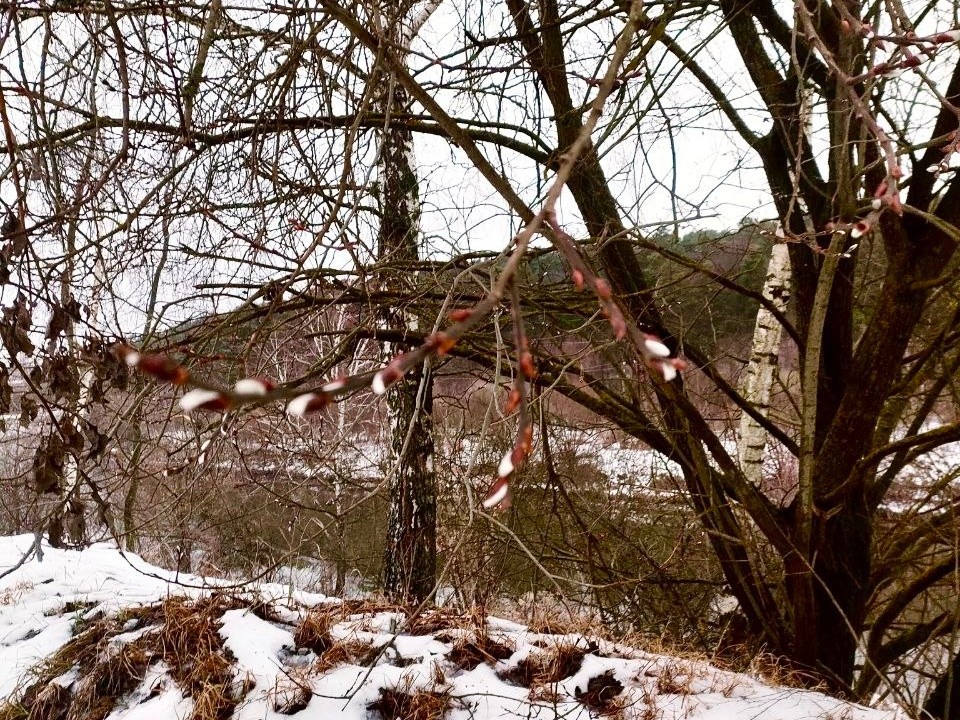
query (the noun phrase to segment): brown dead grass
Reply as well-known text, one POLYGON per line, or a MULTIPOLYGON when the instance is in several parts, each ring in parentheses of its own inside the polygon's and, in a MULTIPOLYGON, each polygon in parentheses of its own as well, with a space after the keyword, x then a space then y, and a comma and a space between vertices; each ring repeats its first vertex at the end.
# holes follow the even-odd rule
POLYGON ((474 618, 440 609, 431 609, 409 617, 403 628, 404 632, 411 635, 428 635, 453 628, 457 628, 472 624, 474 618))
POLYGON ((26 581, 20 581, 5 589, 0 595, 0 605, 11 605, 17 603, 23 594, 34 587, 33 583, 26 581))
POLYGON ((513 648, 506 644, 493 639, 484 633, 473 637, 468 637, 455 641, 454 646, 445 658, 463 670, 472 670, 482 663, 493 665, 498 661, 509 658, 514 652, 513 648))
POLYGON ((657 679, 657 694, 688 695, 691 691, 691 685, 693 678, 691 669, 678 663, 670 663, 661 668, 658 674, 655 674, 657 679))
POLYGON ((759 676, 769 684, 809 690, 817 690, 828 692, 826 684, 820 681, 809 672, 791 665, 785 658, 767 653, 756 653, 752 659, 745 671, 759 676))
POLYGON ((614 677, 612 671, 608 671, 602 674, 592 677, 588 682, 586 691, 577 693, 577 698, 586 706, 603 715, 614 715, 622 709, 616 702, 618 697, 624 690, 623 684, 614 677))
POLYGON ((330 633, 330 628, 335 623, 333 615, 329 609, 312 610, 304 617, 294 634, 294 641, 297 648, 307 648, 314 652, 317 656, 321 656, 333 646, 335 642, 330 633))
POLYGON ((454 613, 439 607, 430 607, 423 609, 388 602, 381 600, 349 600, 341 603, 331 603, 311 610, 305 622, 315 622, 319 620, 332 625, 345 620, 355 620, 372 619, 377 615, 383 613, 391 613, 403 616, 398 625, 398 630, 410 635, 428 635, 452 629, 475 627, 477 621, 476 616, 471 614, 454 613))
POLYGON ((352 639, 344 639, 335 642, 329 649, 319 656, 313 666, 316 673, 322 674, 335 667, 345 664, 351 664, 365 666, 372 665, 380 655, 381 650, 369 642, 352 639))
POLYGON ((275 712, 285 715, 293 715, 305 709, 309 704, 314 694, 309 683, 307 670, 302 669, 292 672, 278 679, 276 686, 271 691, 272 705, 275 712))
POLYGON ((0 720, 26 720, 28 716, 27 710, 19 703, 9 701, 5 701, 0 704, 0 720))
MULTIPOLYGON (((224 648, 219 632, 220 620, 225 612, 247 606, 240 599, 215 595, 195 601, 173 597, 163 603, 164 622, 156 638, 157 648, 184 694, 193 697, 194 707, 191 720, 227 720, 242 697, 235 697, 232 691, 233 677, 233 661, 224 648)), ((245 683, 240 688, 244 694, 252 688, 245 683)))
POLYGON ((450 697, 448 693, 423 690, 396 689, 382 688, 378 699, 366 707, 383 720, 442 720, 450 704, 450 697))
MULTIPOLYGON (((352 664, 365 665, 373 661, 379 652, 371 643, 349 638, 337 639, 330 633, 333 625, 349 617, 385 611, 383 603, 361 603, 357 601, 347 603, 324 606, 310 610, 295 630, 294 641, 297 648, 308 648, 316 654, 317 659, 313 665, 314 672, 321 674, 343 664, 352 664)), ((395 607, 389 606, 391 612, 395 607)))
POLYGON ((568 644, 560 644, 543 652, 532 653, 518 663, 499 674, 502 680, 517 685, 533 689, 539 686, 555 683, 576 673, 580 668, 586 652, 583 648, 568 644))
POLYGON ((241 683, 238 689, 233 677, 233 660, 224 648, 219 632, 220 621, 225 611, 249 606, 245 601, 216 594, 199 600, 172 597, 160 604, 128 609, 113 618, 101 618, 94 621, 33 671, 33 682, 26 687, 19 702, 0 706, 0 720, 103 720, 115 707, 117 700, 133 691, 142 681, 151 664, 161 659, 169 666, 171 674, 185 695, 194 698, 194 708, 190 720, 225 720, 253 684, 241 683), (118 634, 146 627, 150 629, 134 641, 120 645, 110 642, 118 634), (80 678, 71 688, 63 688, 55 679, 75 668, 80 678))
POLYGON ((61 720, 66 717, 70 708, 70 691, 61 685, 54 683, 50 683, 41 690, 38 694, 28 716, 32 720, 37 720, 41 718, 48 720, 61 720))
MULTIPOLYGON (((152 653, 139 644, 129 643, 117 649, 109 649, 83 676, 77 685, 65 716, 67 720, 103 720, 112 710, 117 698, 130 692, 140 683, 154 657, 152 653)), ((31 710, 31 715, 36 715, 37 705, 31 710)))

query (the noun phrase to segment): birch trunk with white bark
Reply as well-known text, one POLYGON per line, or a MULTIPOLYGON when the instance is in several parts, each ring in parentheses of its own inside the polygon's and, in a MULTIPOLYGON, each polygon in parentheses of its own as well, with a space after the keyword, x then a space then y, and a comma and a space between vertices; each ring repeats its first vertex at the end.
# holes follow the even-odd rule
MULTIPOLYGON (((779 351, 782 335, 782 326, 766 307, 761 307, 758 312, 749 361, 741 387, 741 393, 746 401, 766 417, 768 412, 771 392, 778 364, 779 351)), ((767 442, 767 433, 750 415, 743 413, 740 419, 738 451, 741 467, 748 480, 757 485, 761 483, 763 460, 767 442)), ((781 313, 785 310, 789 299, 790 265, 787 245, 781 242, 773 246, 762 293, 781 313)))
MULTIPOLYGON (((388 391, 387 400, 390 465, 388 480, 389 504, 383 587, 385 594, 393 599, 410 602, 422 602, 433 593, 436 570, 436 490, 432 412, 432 383, 428 363, 409 372, 388 391)), ((380 134, 379 161, 379 191, 382 216, 378 239, 378 254, 381 263, 414 262, 419 259, 419 190, 413 155, 413 136, 408 129, 389 123, 391 114, 406 112, 410 104, 406 90, 388 76, 380 103, 386 122, 380 134)), ((405 57, 418 30, 439 4, 439 0, 431 0, 411 19, 407 18, 416 7, 385 5, 377 8, 383 34, 405 57)), ((417 318, 404 308, 382 307, 378 311, 381 328, 415 332, 420 330, 417 318)), ((383 288, 410 290, 410 275, 388 271, 383 277, 383 288)), ((387 343, 382 350, 386 362, 404 348, 402 344, 387 343)))

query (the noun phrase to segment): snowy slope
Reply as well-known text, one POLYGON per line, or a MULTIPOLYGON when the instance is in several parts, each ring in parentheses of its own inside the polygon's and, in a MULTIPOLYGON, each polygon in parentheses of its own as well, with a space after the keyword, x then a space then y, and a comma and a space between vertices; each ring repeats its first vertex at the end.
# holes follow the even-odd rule
MULTIPOLYGON (((906 716, 846 704, 817 693, 768 686, 748 676, 720 671, 704 663, 655 655, 574 634, 547 635, 499 618, 463 618, 435 611, 409 621, 404 609, 370 603, 345 603, 268 584, 242 593, 219 581, 175 575, 105 544, 76 553, 44 547, 42 563, 35 556, 0 580, 0 693, 2 718, 27 717, 26 709, 71 707, 71 716, 123 720, 230 717, 371 720, 387 717, 452 720, 611 717, 704 720, 807 720, 890 720, 906 716)), ((15 566, 34 543, 31 536, 0 538, 0 572, 15 566)))

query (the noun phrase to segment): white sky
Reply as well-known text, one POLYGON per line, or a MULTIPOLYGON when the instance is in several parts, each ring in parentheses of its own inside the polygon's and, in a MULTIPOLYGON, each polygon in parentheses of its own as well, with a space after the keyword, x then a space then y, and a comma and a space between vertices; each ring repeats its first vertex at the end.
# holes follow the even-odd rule
MULTIPOLYGON (((678 70, 673 57, 655 49, 646 60, 655 76, 655 95, 640 76, 629 81, 630 106, 622 109, 615 95, 607 116, 620 118, 595 133, 608 177, 628 225, 679 230, 735 228, 745 217, 768 218, 774 215, 757 158, 733 132, 698 83, 678 70)), ((214 292, 191 300, 197 282, 237 280, 254 284, 284 275, 291 267, 289 258, 304 251, 312 233, 290 229, 290 217, 303 221, 312 232, 330 220, 329 203, 316 197, 290 200, 261 218, 225 208, 164 224, 154 218, 168 206, 162 191, 154 197, 157 177, 187 155, 138 144, 124 170, 132 173, 120 187, 106 187, 112 201, 129 210, 151 197, 148 213, 132 219, 118 214, 78 224, 79 235, 102 236, 113 223, 124 223, 111 237, 105 259, 117 300, 106 326, 131 332, 142 326, 151 280, 157 276, 159 301, 173 304, 166 319, 173 323, 197 312, 226 309, 247 291, 219 299, 214 292), (184 261, 181 247, 229 255, 234 261, 184 261), (267 251, 250 247, 259 237, 267 251), (282 261, 272 251, 287 253, 282 261)), ((517 228, 518 220, 455 147, 441 137, 417 135, 416 150, 423 214, 421 220, 425 251, 435 259, 456 251, 504 249, 517 228)), ((274 169, 261 160, 259 177, 250 175, 244 155, 221 149, 208 153, 176 191, 193 208, 244 202, 272 192, 269 172, 278 169, 305 182, 337 182, 344 163, 332 162, 323 179, 310 176, 304 165, 320 167, 343 152, 343 134, 313 134, 300 155, 285 151, 274 169)), ((493 38, 513 32, 502 5, 445 0, 415 42, 411 67, 424 84, 466 80, 462 66, 520 65, 515 48, 488 50, 474 57, 462 52, 465 25, 479 38, 493 38)), ((215 45, 208 59, 195 115, 198 123, 213 121, 211 132, 231 127, 230 114, 268 103, 276 84, 257 81, 283 65, 289 51, 285 35, 266 47, 260 40, 241 39, 215 45), (233 101, 218 87, 249 86, 248 99, 233 101)), ((155 88, 181 86, 195 54, 198 26, 185 41, 158 21, 141 37, 128 25, 132 117, 177 124, 178 112, 155 88), (143 65, 134 50, 146 44, 158 61, 143 65), (169 57, 176 61, 178 77, 158 76, 169 57)), ((725 87, 753 130, 764 131, 768 124, 730 39, 710 20, 681 29, 677 40, 725 87)), ((531 96, 520 69, 493 74, 479 103, 473 93, 439 90, 435 97, 455 116, 517 124, 552 139, 549 118, 540 129, 529 111, 531 96)), ((3 49, 3 85, 37 87, 41 74, 40 49, 44 36, 38 21, 24 21, 3 49)), ((99 112, 120 117, 121 107, 111 34, 102 18, 98 19, 108 55, 90 70, 92 87, 67 86, 63 102, 86 108, 93 97, 99 112)), ((306 266, 350 267, 352 261, 337 239, 344 230, 353 243, 369 244, 375 229, 349 195, 320 247, 306 261, 306 266)), ((615 24, 601 38, 595 28, 578 30, 565 49, 572 73, 590 78, 603 73, 615 24)), ((530 159, 480 145, 494 164, 503 163, 507 177, 528 204, 536 208, 548 180, 530 159)), ((287 113, 303 116, 321 112, 325 86, 305 65, 297 75, 297 103, 287 113)), ((353 148, 351 181, 363 185, 375 178, 372 133, 365 133, 353 148)), ((230 19, 251 26, 283 30, 280 19, 248 4, 226 3, 230 19)), ((87 42, 89 30, 74 19, 58 19, 54 34, 59 54, 87 42)), ((582 232, 574 202, 565 194, 559 206, 561 219, 575 235, 582 232)), ((26 130, 25 100, 7 91, 13 125, 21 134, 26 130)), ((38 253, 56 261, 63 234, 47 234, 48 241, 37 240, 38 253)), ((900 91, 906 106, 917 83, 909 73, 887 90, 888 98, 900 91)), ((28 200, 35 219, 45 215, 50 202, 35 184, 28 200)), ((573 75, 569 81, 576 100, 586 102, 596 90, 573 75)), ((57 126, 71 126, 81 118, 62 107, 46 117, 57 126)), ((951 22, 945 11, 927 16, 929 28, 947 29, 951 22)), ((93 255, 88 252, 78 273, 92 287, 93 255)), ((0 198, 10 205, 16 197, 9 177, 0 182, 0 198)), ((922 130, 933 103, 915 112, 914 123, 922 130)), ((47 63, 48 94, 57 89, 53 64, 47 63)), ((256 152, 269 159, 274 138, 267 138, 256 152)), ((333 102, 336 113, 353 110, 340 99, 333 102)), ((295 35, 307 32, 302 22, 284 31, 295 35)), ((357 53, 351 61, 369 66, 369 58, 357 53)), ((818 133, 820 153, 826 152, 826 140, 818 133)), ((90 62, 90 55, 81 53, 74 63, 90 62)), ((339 80, 346 76, 325 62, 339 80)))

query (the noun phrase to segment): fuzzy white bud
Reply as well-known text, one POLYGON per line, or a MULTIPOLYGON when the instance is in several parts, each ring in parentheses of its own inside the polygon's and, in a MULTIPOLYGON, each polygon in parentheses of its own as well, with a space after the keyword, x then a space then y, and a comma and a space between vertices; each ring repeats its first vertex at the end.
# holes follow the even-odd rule
POLYGON ((221 397, 218 392, 204 389, 194 389, 184 394, 179 401, 181 408, 188 413, 207 403, 218 399, 221 397))
POLYGON ((661 362, 661 371, 665 380, 665 381, 669 382, 675 379, 678 374, 676 369, 672 363, 668 362, 661 362))
POLYGON ((648 338, 644 340, 644 345, 647 351, 652 355, 656 357, 666 358, 670 356, 670 350, 664 343, 654 338, 648 338))
POLYGON ((509 486, 506 480, 499 480, 491 489, 491 493, 483 500, 482 505, 484 509, 490 509, 495 507, 501 503, 506 497, 509 491, 509 486))
POLYGON ((286 412, 290 415, 297 417, 303 417, 307 414, 310 404, 319 397, 314 393, 306 393, 298 396, 289 401, 286 406, 286 412))
POLYGON ((326 384, 322 387, 323 392, 329 393, 333 393, 338 391, 342 389, 346 384, 346 380, 342 378, 330 382, 326 384))
POLYGON ((387 389, 384 379, 383 371, 382 371, 375 374, 371 382, 371 386, 373 393, 379 396, 385 394, 387 389))
POLYGON ((510 475, 514 470, 514 466, 512 456, 512 449, 505 454, 500 462, 498 469, 498 477, 504 478, 510 475))
POLYGON ((140 361, 141 357, 140 353, 136 351, 130 351, 124 356, 124 360, 128 367, 136 367, 140 361))
POLYGON ((268 392, 268 386, 264 381, 256 378, 245 378, 240 380, 235 384, 233 389, 235 393, 242 395, 265 396, 268 392))

